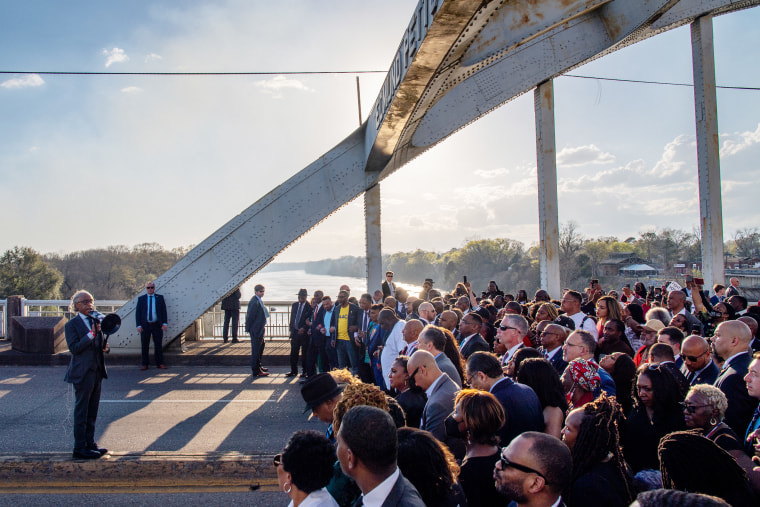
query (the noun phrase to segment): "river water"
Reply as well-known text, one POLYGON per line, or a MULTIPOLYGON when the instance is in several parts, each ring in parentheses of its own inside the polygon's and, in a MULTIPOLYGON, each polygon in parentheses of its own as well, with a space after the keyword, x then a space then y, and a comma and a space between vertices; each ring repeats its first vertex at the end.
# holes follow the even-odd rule
MULTIPOLYGON (((277 301, 296 301, 298 290, 302 288, 306 288, 311 298, 315 290, 323 290, 325 294, 335 298, 341 285, 347 284, 350 288, 352 296, 358 297, 363 293, 367 292, 366 279, 347 276, 340 276, 313 274, 307 273, 303 270, 271 271, 265 269, 252 278, 241 286, 242 300, 249 300, 254 294, 254 286, 261 283, 266 289, 264 300, 277 301)), ((418 294, 422 287, 404 283, 396 284, 403 287, 412 295, 418 294)), ((371 293, 382 288, 378 286, 372 288, 371 293)))

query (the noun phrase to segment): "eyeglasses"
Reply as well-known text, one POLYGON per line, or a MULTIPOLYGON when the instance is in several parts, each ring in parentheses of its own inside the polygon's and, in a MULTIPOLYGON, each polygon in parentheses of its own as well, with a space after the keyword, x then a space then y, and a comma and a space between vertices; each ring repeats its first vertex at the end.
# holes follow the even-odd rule
POLYGON ((687 360, 691 362, 697 362, 699 359, 701 357, 708 353, 707 351, 706 351, 701 354, 697 356, 683 355, 683 357, 687 360))
POLYGON ((146 289, 155 289, 155 286, 146 286, 146 289))
POLYGON ((526 473, 534 473, 546 480, 546 477, 540 472, 536 470, 526 466, 511 462, 502 454, 500 456, 500 462, 503 470, 509 467, 526 473))
POLYGON ((520 331, 519 330, 519 329, 514 327, 508 326, 503 326, 503 325, 498 328, 502 331, 505 331, 509 329, 516 330, 520 331))
POLYGON ((569 347, 573 346, 578 347, 583 347, 583 344, 575 344, 568 341, 566 341, 565 344, 565 346, 569 347))
POLYGON ((91 299, 86 299, 84 300, 80 300, 75 303, 77 304, 92 304, 94 301, 91 299))
POLYGON ((471 385, 472 385, 472 380, 476 375, 476 373, 475 373, 468 377, 467 377, 465 373, 465 380, 466 384, 471 385))
POLYGON ((686 411, 690 414, 695 414, 696 410, 700 408, 711 407, 711 405, 692 405, 688 404, 685 402, 679 402, 679 405, 686 411))
POLYGON ((273 461, 273 465, 276 467, 280 466, 282 463, 282 454, 278 454, 274 456, 273 461))

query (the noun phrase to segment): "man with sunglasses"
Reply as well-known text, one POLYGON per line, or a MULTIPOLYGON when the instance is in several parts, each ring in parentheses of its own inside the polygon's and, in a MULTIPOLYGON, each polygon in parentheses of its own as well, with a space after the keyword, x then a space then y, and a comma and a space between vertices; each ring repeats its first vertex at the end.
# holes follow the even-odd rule
POLYGON ((568 364, 563 358, 563 354, 562 347, 567 336, 567 332, 565 328, 557 324, 553 324, 549 321, 541 321, 537 327, 538 334, 541 345, 539 349, 560 375, 563 373, 568 364))
POLYGON ((448 443, 445 427, 445 418, 454 411, 454 400, 459 388, 439 367, 434 356, 426 350, 418 349, 410 358, 407 365, 407 370, 410 375, 409 380, 410 386, 416 385, 425 391, 427 399, 423 412, 420 428, 429 432, 441 442, 448 443))
POLYGON ((142 363, 141 370, 147 370, 149 365, 149 355, 151 336, 154 343, 154 357, 157 368, 166 369, 163 358, 163 333, 167 328, 167 309, 163 295, 155 294, 155 283, 151 281, 146 284, 146 293, 138 298, 137 305, 135 312, 137 331, 141 334, 142 356, 142 363))
POLYGON ((558 438, 539 432, 526 432, 516 438, 502 450, 500 459, 496 463, 493 474, 496 488, 501 494, 518 506, 559 506, 564 505, 561 499, 562 492, 570 483, 572 475, 572 461, 570 450, 558 438))
POLYGON ((719 374, 719 369, 712 359, 708 342, 702 336, 692 335, 684 339, 681 345, 681 356, 683 360, 681 371, 686 377, 690 385, 705 384, 713 385, 719 374))

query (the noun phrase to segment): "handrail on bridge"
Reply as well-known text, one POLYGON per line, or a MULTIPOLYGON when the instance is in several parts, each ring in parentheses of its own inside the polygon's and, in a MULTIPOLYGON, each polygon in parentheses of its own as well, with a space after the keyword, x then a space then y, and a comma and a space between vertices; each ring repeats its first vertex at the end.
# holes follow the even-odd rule
MULTIPOLYGON (((265 305, 270 309, 270 318, 265 329, 265 339, 284 339, 289 337, 290 312, 292 301, 265 301, 265 305)), ((23 316, 37 316, 50 317, 60 316, 69 319, 74 315, 69 310, 70 300, 31 300, 23 299, 23 316)), ((201 339, 209 339, 222 338, 224 312, 217 303, 200 317, 203 323, 203 335, 201 339)), ((128 300, 97 300, 97 309, 103 313, 112 313, 118 311, 128 300)), ((7 337, 6 324, 7 300, 0 300, 0 337, 7 337)), ((247 337, 244 326, 248 301, 241 301, 240 320, 238 332, 239 337, 247 337)))

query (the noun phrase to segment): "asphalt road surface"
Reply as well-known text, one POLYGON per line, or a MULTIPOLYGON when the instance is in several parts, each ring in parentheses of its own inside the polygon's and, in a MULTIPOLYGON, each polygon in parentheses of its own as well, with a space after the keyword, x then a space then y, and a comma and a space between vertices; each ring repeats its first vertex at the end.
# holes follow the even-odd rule
MULTIPOLYGON (((247 367, 202 367, 180 366, 164 370, 151 369, 146 371, 130 366, 109 367, 109 378, 103 381, 100 409, 96 426, 96 443, 114 452, 143 452, 147 451, 197 453, 216 451, 230 451, 251 454, 275 454, 280 452, 290 435, 300 429, 326 430, 326 425, 303 413, 304 405, 297 380, 285 377, 289 367, 270 367, 270 377, 253 379, 247 367)), ((1 366, 0 371, 0 454, 38 452, 69 452, 73 449, 72 417, 74 398, 72 385, 63 382, 66 366, 27 367, 1 366)))

